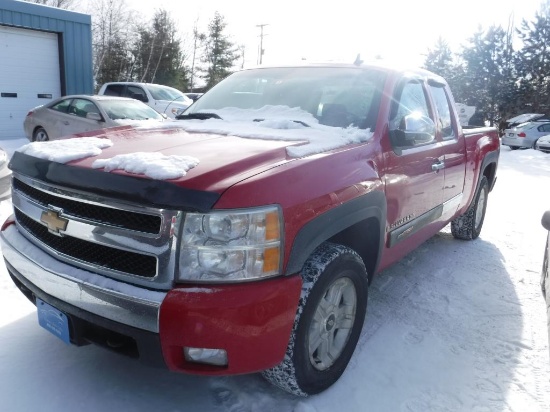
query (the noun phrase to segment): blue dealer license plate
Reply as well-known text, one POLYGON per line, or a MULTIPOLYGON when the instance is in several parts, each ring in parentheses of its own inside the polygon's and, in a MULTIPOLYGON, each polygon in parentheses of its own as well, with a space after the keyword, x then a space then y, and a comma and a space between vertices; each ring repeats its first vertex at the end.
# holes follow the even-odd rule
POLYGON ((36 304, 37 308, 39 325, 47 330, 62 340, 67 344, 70 344, 70 336, 69 332, 68 319, 66 315, 52 306, 36 298, 36 304))

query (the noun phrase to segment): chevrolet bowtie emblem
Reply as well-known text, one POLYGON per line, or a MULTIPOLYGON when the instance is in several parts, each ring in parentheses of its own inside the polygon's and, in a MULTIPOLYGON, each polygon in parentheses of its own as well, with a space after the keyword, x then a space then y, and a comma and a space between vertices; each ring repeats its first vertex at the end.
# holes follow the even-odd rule
POLYGON ((47 226, 49 232, 56 235, 60 235, 60 231, 65 231, 67 227, 69 220, 59 217, 60 212, 52 211, 53 210, 48 210, 41 213, 41 222, 47 226))

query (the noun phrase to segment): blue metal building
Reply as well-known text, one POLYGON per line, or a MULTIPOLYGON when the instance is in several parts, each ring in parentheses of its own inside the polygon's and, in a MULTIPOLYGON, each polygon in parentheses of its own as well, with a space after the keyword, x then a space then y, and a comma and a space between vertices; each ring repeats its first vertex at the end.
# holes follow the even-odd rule
POLYGON ((9 0, 0 0, 0 139, 22 137, 22 124, 28 110, 63 95, 74 94, 93 94, 93 84, 91 16, 83 14, 21 1, 9 0))

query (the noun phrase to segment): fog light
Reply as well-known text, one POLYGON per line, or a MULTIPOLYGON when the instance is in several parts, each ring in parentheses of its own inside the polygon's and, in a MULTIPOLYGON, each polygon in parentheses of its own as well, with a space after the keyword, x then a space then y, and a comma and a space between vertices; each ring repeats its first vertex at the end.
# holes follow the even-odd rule
POLYGON ((228 366, 227 354, 225 350, 221 349, 195 348, 184 347, 184 354, 186 361, 191 362, 213 365, 220 366, 228 366))

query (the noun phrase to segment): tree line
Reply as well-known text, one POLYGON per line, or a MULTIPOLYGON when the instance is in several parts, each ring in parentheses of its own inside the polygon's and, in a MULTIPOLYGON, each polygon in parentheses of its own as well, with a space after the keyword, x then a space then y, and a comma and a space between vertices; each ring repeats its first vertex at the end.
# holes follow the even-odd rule
POLYGON ((526 113, 538 113, 550 115, 550 0, 545 0, 531 20, 523 19, 519 27, 514 27, 511 16, 507 26, 492 26, 485 30, 480 29, 468 39, 468 43, 458 53, 454 53, 444 39, 439 38, 434 47, 429 49, 423 67, 444 77, 449 83, 456 101, 477 107, 477 124, 485 122, 503 127, 505 120, 516 115, 526 113))
MULTIPOLYGON (((227 23, 222 15, 216 12, 209 22, 205 32, 199 31, 196 24, 191 33, 187 33, 181 38, 175 21, 166 10, 158 9, 149 22, 144 22, 136 11, 129 9, 124 0, 91 0, 93 61, 94 84, 97 90, 104 82, 119 81, 130 81, 156 83, 171 86, 183 91, 206 91, 231 73, 243 50, 234 44, 226 33, 227 23)), ((72 10, 77 6, 73 0, 25 0, 34 3, 72 10)))
POLYGON ((141 23, 134 13, 126 8, 124 1, 108 0, 94 0, 95 10, 92 20, 94 79, 97 86, 110 81, 132 81, 165 84, 184 91, 207 90, 231 73, 236 61, 239 57, 237 48, 226 33, 227 25, 222 15, 217 11, 209 22, 206 32, 200 32, 195 25, 192 32, 182 39, 179 34, 175 21, 166 10, 158 9, 149 23, 141 23))
MULTIPOLYGON (((226 33, 227 25, 222 14, 216 13, 211 19, 205 32, 199 31, 196 23, 191 32, 180 36, 174 19, 164 10, 157 10, 150 22, 143 22, 135 11, 129 10, 123 0, 90 0, 93 26, 94 79, 97 86, 109 81, 135 81, 165 84, 186 91, 196 89, 207 90, 229 74, 244 53, 243 48, 237 47, 226 33)), ((502 125, 505 119, 527 112, 550 114, 550 0, 544 0, 532 20, 523 19, 519 27, 514 27, 511 15, 507 26, 492 26, 485 30, 480 27, 458 52, 454 52, 443 38, 439 38, 433 47, 428 48, 423 67, 442 76, 449 82, 456 101, 477 107, 476 116, 478 123, 488 122, 492 125, 502 125)), ((37 3, 69 9, 74 8, 73 0, 27 0, 37 3)))

